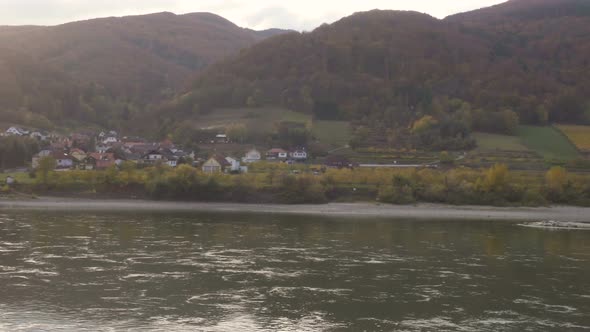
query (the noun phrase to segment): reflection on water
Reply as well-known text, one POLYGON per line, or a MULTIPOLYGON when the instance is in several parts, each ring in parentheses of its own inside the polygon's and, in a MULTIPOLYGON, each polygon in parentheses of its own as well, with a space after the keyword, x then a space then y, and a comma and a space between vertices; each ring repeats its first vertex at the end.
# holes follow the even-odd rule
POLYGON ((143 331, 389 331, 393 330, 414 331, 447 330, 452 331, 557 331, 590 329, 590 232, 548 231, 520 227, 512 223, 472 222, 431 222, 374 220, 342 221, 326 218, 221 214, 78 214, 32 212, 0 214, 0 331, 103 331, 120 330, 143 331))

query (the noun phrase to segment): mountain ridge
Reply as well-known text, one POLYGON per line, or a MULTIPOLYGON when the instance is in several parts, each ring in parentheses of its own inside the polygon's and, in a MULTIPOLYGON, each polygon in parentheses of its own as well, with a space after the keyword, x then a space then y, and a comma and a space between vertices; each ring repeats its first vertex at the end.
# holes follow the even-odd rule
POLYGON ((62 123, 72 120, 110 125, 107 117, 119 117, 121 109, 132 108, 138 113, 149 104, 162 100, 181 87, 199 70, 281 31, 259 32, 242 28, 219 16, 211 13, 195 13, 179 15, 164 12, 160 13, 122 17, 109 17, 73 22, 52 26, 0 26, 0 44, 3 51, 0 55, 0 72, 5 74, 0 80, 0 95, 9 97, 0 101, 0 111, 13 114, 23 109, 37 115, 62 123), (51 79, 52 75, 59 77, 59 81, 51 79), (25 70, 33 67, 37 70, 25 70))
POLYGON ((381 11, 360 12, 304 33, 274 29, 259 31, 241 28, 226 19, 211 13, 174 14, 167 12, 127 17, 94 19, 49 27, 0 27, 0 71, 6 79, 0 83, 1 108, 20 109, 60 122, 71 119, 115 128, 143 121, 162 123, 171 117, 180 122, 223 107, 278 106, 310 114, 316 117, 350 121, 356 128, 367 127, 383 136, 392 129, 409 128, 420 116, 433 115, 441 119, 454 116, 449 100, 458 100, 483 113, 515 112, 523 123, 546 123, 550 121, 582 121, 590 87, 589 53, 590 15, 586 15, 587 2, 577 0, 512 0, 499 5, 438 19, 416 11, 381 11), (570 15, 573 9, 581 9, 580 15, 570 15))
POLYGON ((476 21, 491 21, 497 23, 506 15, 510 17, 526 20, 532 20, 558 18, 566 16, 575 17, 579 17, 590 16, 590 2, 583 0, 510 0, 493 6, 448 16, 443 20, 458 21, 464 23, 473 23, 476 21))

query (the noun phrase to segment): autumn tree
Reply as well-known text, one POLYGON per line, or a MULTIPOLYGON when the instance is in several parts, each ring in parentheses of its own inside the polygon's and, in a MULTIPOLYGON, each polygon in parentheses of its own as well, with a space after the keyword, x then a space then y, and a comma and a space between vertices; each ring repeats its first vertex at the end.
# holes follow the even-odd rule
POLYGON ((510 186, 511 176, 507 166, 504 164, 496 164, 485 172, 483 178, 478 181, 477 185, 482 191, 486 192, 501 193, 506 191, 510 186))
POLYGON ((553 167, 545 174, 545 185, 547 193, 548 198, 552 201, 557 202, 562 202, 566 188, 568 184, 568 175, 566 170, 562 167, 553 167))
POLYGON ((225 132, 229 139, 234 142, 242 144, 243 143, 248 139, 248 131, 247 127, 243 124, 233 124, 226 127, 226 128, 225 132))

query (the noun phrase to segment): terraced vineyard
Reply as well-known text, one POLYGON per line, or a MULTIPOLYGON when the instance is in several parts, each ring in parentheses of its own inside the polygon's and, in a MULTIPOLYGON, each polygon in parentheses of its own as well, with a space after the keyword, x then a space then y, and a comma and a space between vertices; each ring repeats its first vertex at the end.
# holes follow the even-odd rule
POLYGON ((220 128, 236 124, 243 124, 251 131, 259 133, 268 133, 272 131, 276 122, 282 121, 286 121, 304 123, 311 121, 311 116, 302 113, 291 111, 281 108, 276 108, 269 107, 265 108, 243 108, 221 109, 216 110, 210 113, 196 116, 193 120, 196 127, 203 129, 220 128))
POLYGON ((570 125, 558 125, 557 127, 563 134, 567 136, 570 141, 582 152, 590 153, 590 126, 570 125))

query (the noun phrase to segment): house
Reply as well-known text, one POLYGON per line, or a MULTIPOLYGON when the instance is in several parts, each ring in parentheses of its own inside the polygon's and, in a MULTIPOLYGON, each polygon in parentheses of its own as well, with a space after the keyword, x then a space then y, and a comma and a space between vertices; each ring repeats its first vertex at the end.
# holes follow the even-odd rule
POLYGON ((116 143, 119 142, 118 138, 114 136, 108 136, 101 142, 105 145, 111 145, 116 143))
POLYGON ((246 166, 241 166, 240 161, 234 158, 230 157, 226 157, 225 159, 230 163, 231 167, 230 165, 229 171, 233 173, 247 173, 248 171, 248 167, 246 166))
POLYGON ((73 159, 68 153, 64 152, 61 152, 55 151, 50 155, 55 159, 56 163, 56 169, 61 170, 71 169, 74 165, 74 163, 73 159))
POLYGON ((131 152, 139 154, 143 156, 144 156, 150 152, 159 150, 157 144, 151 143, 140 143, 138 144, 128 145, 124 145, 124 147, 127 147, 131 152))
POLYGON ((162 153, 157 150, 151 150, 144 155, 142 159, 145 164, 156 164, 156 163, 165 161, 165 159, 162 153))
POLYGON ((253 149, 249 151, 248 151, 242 160, 246 163, 252 163, 259 162, 262 158, 261 159, 261 154, 258 150, 254 149, 253 149))
POLYGON ((164 161, 168 166, 173 167, 177 167, 179 159, 180 159, 173 151, 167 148, 164 148, 159 150, 159 151, 162 156, 162 161, 164 161))
POLYGON ((98 145, 95 147, 95 151, 99 153, 106 153, 109 149, 110 151, 110 147, 108 146, 102 145, 98 145))
POLYGON ((29 134, 30 137, 38 140, 39 141, 44 141, 48 140, 48 135, 42 132, 38 131, 34 131, 29 134))
POLYGON ((229 171, 234 172, 240 171, 239 170, 240 166, 240 162, 238 160, 231 157, 226 157, 225 159, 231 166, 229 167, 229 171))
POLYGON ((29 134, 29 131, 23 129, 18 127, 10 127, 6 132, 7 135, 21 136, 25 136, 29 134))
POLYGON ((83 150, 75 148, 70 150, 70 154, 74 159, 74 160, 78 162, 83 162, 87 157, 87 155, 83 150))
POLYGON ((225 134, 218 134, 217 136, 216 134, 215 142, 218 143, 229 143, 229 139, 227 135, 225 134))
POLYGON ((286 160, 288 157, 288 152, 282 149, 278 148, 275 148, 268 151, 267 151, 266 155, 266 159, 269 160, 286 160))
POLYGON ((295 161, 305 161, 308 159, 308 155, 305 149, 297 149, 290 152, 290 158, 294 160, 295 161))
POLYGON ((208 160, 203 164, 202 169, 203 172, 208 174, 219 173, 224 172, 232 166, 224 157, 219 155, 215 155, 208 160))
POLYGON ((128 149, 124 149, 120 155, 116 155, 116 164, 120 166, 122 163, 126 162, 130 162, 137 163, 142 159, 142 155, 138 153, 133 152, 128 149))
POLYGON ((56 162, 56 169, 59 170, 64 170, 73 168, 74 164, 74 160, 73 159, 68 153, 61 151, 52 151, 50 155, 50 157, 54 158, 56 162))
POLYGON ((86 169, 102 170, 107 169, 115 165, 115 158, 113 153, 90 153, 87 159, 86 164, 86 169))
POLYGON ((160 148, 166 149, 170 149, 171 150, 175 148, 175 146, 173 142, 169 139, 166 139, 159 144, 160 148))
POLYGON ((7 176, 5 180, 6 185, 11 186, 15 184, 16 182, 15 178, 11 176, 7 176))

